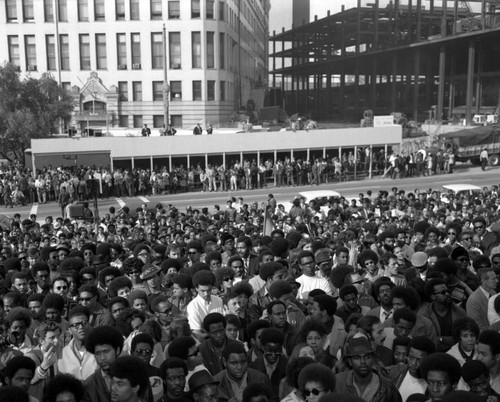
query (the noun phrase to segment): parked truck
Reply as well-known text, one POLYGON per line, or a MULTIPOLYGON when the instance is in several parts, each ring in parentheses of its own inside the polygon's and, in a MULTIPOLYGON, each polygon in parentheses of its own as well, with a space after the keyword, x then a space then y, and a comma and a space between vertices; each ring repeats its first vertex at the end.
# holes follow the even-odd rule
POLYGON ((453 149, 456 161, 461 162, 465 162, 469 161, 475 165, 480 165, 480 153, 486 147, 489 157, 489 164, 495 166, 500 165, 500 126, 481 126, 469 129, 465 129, 450 133, 442 134, 439 137, 439 145, 445 149, 453 149))

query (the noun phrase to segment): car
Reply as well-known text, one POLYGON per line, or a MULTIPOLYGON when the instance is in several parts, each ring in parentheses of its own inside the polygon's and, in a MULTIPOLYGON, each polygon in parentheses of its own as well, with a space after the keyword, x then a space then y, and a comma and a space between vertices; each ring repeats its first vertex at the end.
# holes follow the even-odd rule
MULTIPOLYGON (((297 194, 293 199, 299 199, 303 198, 308 205, 311 201, 315 201, 319 205, 322 212, 328 213, 328 209, 327 203, 330 198, 340 198, 342 197, 340 193, 336 191, 332 190, 315 190, 311 191, 304 191, 297 194)), ((289 202, 284 202, 280 203, 284 206, 286 212, 288 213, 293 205, 293 200, 289 202)))
POLYGON ((470 184, 448 184, 442 186, 440 191, 441 195, 441 201, 445 203, 449 203, 449 195, 454 195, 461 193, 467 193, 470 195, 476 194, 476 195, 482 191, 482 188, 478 186, 470 184))

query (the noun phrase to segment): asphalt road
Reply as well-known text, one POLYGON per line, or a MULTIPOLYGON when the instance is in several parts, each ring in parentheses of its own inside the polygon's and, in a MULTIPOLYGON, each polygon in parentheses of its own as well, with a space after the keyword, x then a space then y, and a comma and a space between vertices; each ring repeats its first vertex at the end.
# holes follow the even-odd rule
MULTIPOLYGON (((368 189, 377 194, 379 190, 389 190, 394 186, 407 191, 414 191, 415 189, 426 190, 430 188, 437 190, 444 184, 461 183, 474 184, 482 187, 500 183, 500 167, 488 167, 484 173, 479 167, 465 165, 458 167, 453 174, 446 174, 427 177, 418 177, 392 180, 387 178, 383 179, 377 176, 371 179, 365 178, 360 180, 347 182, 323 184, 316 186, 286 187, 277 187, 271 186, 262 189, 219 192, 195 192, 154 196, 113 198, 98 200, 99 214, 103 215, 113 205, 117 210, 125 204, 132 210, 147 202, 149 208, 153 208, 157 203, 172 204, 182 211, 189 206, 196 208, 208 207, 213 211, 213 205, 219 204, 223 210, 226 202, 231 196, 238 197, 243 197, 245 203, 262 202, 267 200, 267 194, 272 193, 278 202, 291 201, 300 191, 319 190, 335 190, 345 197, 356 197, 361 192, 365 193, 368 189)), ((56 202, 44 204, 37 204, 14 208, 0 207, 0 213, 12 217, 14 213, 19 212, 23 220, 31 213, 36 213, 39 221, 43 221, 44 217, 51 215, 55 218, 62 214, 56 202)))

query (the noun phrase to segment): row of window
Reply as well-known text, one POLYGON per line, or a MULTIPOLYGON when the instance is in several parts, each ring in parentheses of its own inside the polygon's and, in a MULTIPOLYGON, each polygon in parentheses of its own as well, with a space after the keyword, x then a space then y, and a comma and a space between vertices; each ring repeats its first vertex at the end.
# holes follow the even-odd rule
MULTIPOLYGON (((89 1, 93 3, 93 21, 106 21, 106 15, 105 0, 77 0, 77 14, 79 22, 86 22, 90 21, 89 1)), ((128 1, 129 9, 129 20, 140 20, 140 10, 139 1, 141 0, 115 0, 115 18, 117 21, 126 20, 126 14, 127 10, 126 3, 128 1)), ((22 21, 27 22, 35 22, 35 15, 34 0, 21 0, 22 21)), ((7 22, 18 22, 18 4, 19 0, 6 0, 6 10, 7 22)), ((163 4, 162 0, 149 0, 151 20, 163 20, 163 4)), ((180 0, 169 0, 167 10, 168 19, 180 19, 181 15, 180 0)), ((68 22, 68 0, 56 0, 58 21, 63 22, 68 22)), ((54 0, 44 0, 44 22, 54 22, 54 0)), ((201 0, 191 0, 191 19, 201 18, 202 14, 201 4, 201 0)), ((205 19, 215 19, 215 0, 205 0, 205 19)), ((225 15, 225 6, 223 1, 219 1, 218 9, 219 15, 219 19, 223 22, 225 15)))
MULTIPOLYGON (((124 102, 131 100, 134 101, 143 101, 143 89, 141 81, 133 81, 131 86, 132 90, 132 98, 130 98, 128 82, 122 81, 124 82, 118 82, 118 91, 119 101, 124 102)), ((170 88, 169 97, 171 101, 179 101, 183 99, 182 86, 182 81, 169 81, 170 88)), ((164 86, 162 81, 153 81, 152 84, 153 101, 163 101, 164 86)), ((202 80, 192 81, 192 101, 203 101, 202 86, 202 80)), ((208 80, 206 83, 206 101, 216 101, 216 80, 208 80)), ((226 81, 219 81, 219 92, 218 97, 220 101, 226 101, 226 81)))
MULTIPOLYGON (((116 34, 117 66, 118 70, 135 69, 142 69, 141 40, 141 33, 130 33, 130 56, 131 65, 128 64, 129 56, 127 41, 127 34, 123 33, 116 34)), ((168 32, 169 69, 178 69, 182 68, 181 32, 168 32)), ((151 69, 162 69, 164 61, 163 42, 163 33, 151 33, 151 69)), ((106 34, 94 34, 96 69, 102 70, 108 68, 107 43, 106 34)), ((78 43, 79 47, 80 65, 80 70, 91 70, 91 34, 79 34, 78 43)), ((25 61, 27 71, 37 70, 36 40, 35 35, 24 35, 25 61)), ((201 32, 191 32, 191 68, 203 68, 202 61, 202 37, 201 32)), ((47 71, 57 70, 55 35, 46 35, 45 38, 47 71)), ((206 64, 205 68, 212 69, 216 68, 215 41, 215 32, 206 31, 206 64)), ((60 34, 60 70, 70 70, 69 39, 68 34, 60 34)), ((21 67, 19 35, 8 35, 8 43, 9 61, 21 67)), ((226 69, 225 59, 226 55, 226 37, 225 33, 219 33, 218 41, 219 51, 219 58, 218 69, 226 69)))
MULTIPOLYGON (((170 115, 170 121, 172 126, 177 128, 182 127, 183 123, 182 115, 170 115)), ((119 127, 130 127, 130 115, 118 115, 118 123, 119 127)), ((133 128, 137 128, 139 129, 143 127, 143 115, 132 115, 132 124, 133 128)), ((153 115, 153 128, 162 128, 164 123, 164 115, 153 115)))

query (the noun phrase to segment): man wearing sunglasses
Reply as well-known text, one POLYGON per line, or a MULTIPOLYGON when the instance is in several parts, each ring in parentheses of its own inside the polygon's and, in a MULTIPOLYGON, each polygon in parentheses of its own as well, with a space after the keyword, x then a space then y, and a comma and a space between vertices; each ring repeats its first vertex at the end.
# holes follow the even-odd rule
POLYGON ((486 230, 486 220, 482 217, 475 217, 472 222, 475 234, 479 236, 481 243, 481 249, 487 257, 489 256, 492 248, 499 245, 499 241, 496 235, 492 232, 486 230))
POLYGON ((438 345, 451 347, 455 342, 453 335, 452 325, 457 319, 467 316, 466 312, 461 308, 452 303, 450 292, 444 280, 439 278, 428 280, 425 286, 425 290, 431 302, 421 308, 419 314, 431 320, 436 330, 439 341, 438 345))

